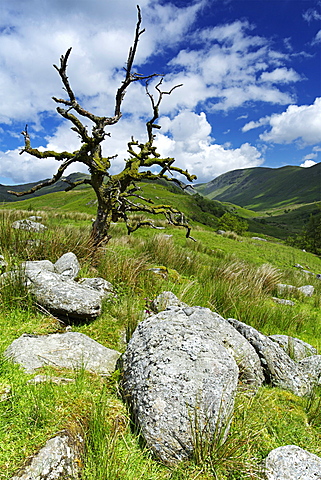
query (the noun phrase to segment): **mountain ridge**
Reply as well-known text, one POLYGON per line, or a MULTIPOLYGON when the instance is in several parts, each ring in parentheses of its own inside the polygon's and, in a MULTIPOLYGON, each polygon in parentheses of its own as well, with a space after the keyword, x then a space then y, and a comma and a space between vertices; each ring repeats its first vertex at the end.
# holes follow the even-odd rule
POLYGON ((275 169, 267 167, 255 167, 230 171, 223 174, 209 182, 194 186, 194 189, 200 194, 213 200, 218 200, 222 202, 229 202, 255 211, 259 211, 267 208, 282 207, 293 204, 308 203, 321 201, 321 163, 318 163, 312 167, 306 168, 295 166, 286 166, 275 169))

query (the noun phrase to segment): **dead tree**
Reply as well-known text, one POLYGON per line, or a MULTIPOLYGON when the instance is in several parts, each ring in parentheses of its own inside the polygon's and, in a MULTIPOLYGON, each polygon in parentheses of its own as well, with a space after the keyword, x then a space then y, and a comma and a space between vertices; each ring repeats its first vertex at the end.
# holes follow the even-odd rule
POLYGON ((157 74, 145 75, 133 72, 133 65, 140 37, 145 32, 141 27, 142 20, 140 8, 138 7, 138 17, 133 44, 129 51, 125 69, 125 76, 116 93, 114 115, 110 117, 95 115, 86 110, 79 104, 71 87, 67 74, 67 64, 71 51, 71 47, 60 59, 60 66, 54 65, 59 74, 68 98, 64 99, 53 97, 54 101, 59 105, 56 109, 59 114, 72 123, 72 129, 79 135, 81 142, 81 146, 79 150, 72 152, 41 151, 31 146, 27 125, 23 133, 25 145, 20 154, 27 153, 38 158, 53 158, 61 163, 58 169, 51 179, 41 182, 26 192, 9 192, 17 196, 30 194, 46 186, 52 185, 60 179, 67 181, 63 176, 66 169, 75 162, 81 162, 88 167, 90 177, 75 183, 69 182, 66 191, 70 190, 84 183, 91 185, 97 197, 97 213, 92 230, 92 239, 95 246, 105 243, 111 238, 109 232, 111 222, 122 220, 126 223, 128 235, 143 225, 154 225, 151 220, 132 223, 130 213, 135 212, 144 212, 150 215, 163 214, 169 223, 178 226, 186 227, 186 236, 189 237, 190 228, 183 214, 169 205, 155 205, 151 199, 145 198, 138 193, 140 189, 137 183, 144 180, 155 180, 162 179, 183 186, 182 182, 173 176, 174 172, 184 176, 189 181, 193 181, 196 177, 181 169, 174 166, 174 158, 161 158, 154 145, 155 136, 153 132, 161 127, 156 123, 159 116, 159 108, 164 95, 170 95, 179 85, 175 86, 169 91, 162 91, 163 76, 157 74), (145 83, 146 93, 151 101, 152 116, 146 123, 147 137, 145 143, 139 143, 132 137, 128 144, 128 152, 129 156, 125 161, 125 166, 119 174, 111 175, 110 170, 114 157, 104 157, 102 153, 102 143, 109 134, 104 129, 117 123, 122 117, 121 106, 128 87, 136 81, 145 83), (159 77, 154 96, 149 89, 151 78, 159 77), (89 119, 93 124, 90 134, 84 122, 89 119), (157 166, 159 171, 154 174, 150 169, 157 166))

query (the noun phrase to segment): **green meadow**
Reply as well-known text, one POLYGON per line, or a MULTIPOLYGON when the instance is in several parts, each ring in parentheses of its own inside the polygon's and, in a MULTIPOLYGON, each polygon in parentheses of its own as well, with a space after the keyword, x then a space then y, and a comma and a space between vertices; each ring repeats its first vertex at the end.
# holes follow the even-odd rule
MULTIPOLYGON (((82 332, 104 345, 122 352, 153 298, 163 291, 171 291, 187 304, 207 307, 226 318, 232 317, 249 324, 266 334, 284 334, 297 337, 311 344, 321 351, 321 281, 297 268, 296 263, 315 273, 321 273, 321 259, 317 256, 286 245, 268 233, 264 234, 266 241, 252 239, 259 230, 237 234, 231 231, 219 236, 213 226, 218 218, 204 210, 190 196, 173 192, 160 185, 144 184, 144 192, 156 202, 177 204, 192 220, 194 241, 185 238, 185 230, 168 226, 160 217, 155 219, 156 229, 145 227, 128 236, 122 223, 112 225, 112 239, 105 248, 93 253, 88 240, 92 219, 95 214, 94 196, 90 189, 75 190, 67 193, 56 193, 3 205, 0 214, 1 253, 11 268, 25 260, 47 259, 54 262, 63 254, 69 251, 76 253, 82 268, 79 276, 103 277, 114 285, 117 298, 104 304, 102 314, 90 323, 72 325, 73 331, 82 332), (277 296, 276 283, 284 283, 298 286, 313 285, 316 291, 311 298, 296 293, 288 297, 296 304, 291 307, 275 303, 271 297, 277 296), (40 234, 11 229, 12 221, 38 214, 48 229, 40 234), (163 267, 164 277, 151 272, 151 267, 163 267)), ((317 386, 310 398, 300 398, 291 393, 267 386, 261 387, 255 397, 241 387, 238 392, 231 430, 227 441, 223 446, 215 437, 210 444, 198 444, 192 459, 171 469, 156 461, 142 445, 139 437, 132 428, 131 421, 118 389, 119 371, 106 379, 83 370, 65 371, 46 367, 38 373, 73 378, 75 383, 58 385, 50 383, 35 385, 26 383, 33 375, 27 375, 16 365, 4 360, 1 354, 0 362, 0 480, 8 480, 31 454, 37 451, 50 438, 64 428, 81 431, 85 439, 85 449, 82 461, 82 480, 206 480, 210 479, 235 480, 263 478, 261 469, 262 461, 272 449, 282 445, 294 444, 321 456, 321 396, 317 386)), ((36 305, 31 295, 19 284, 1 285, 0 340, 0 354, 22 333, 43 334, 65 331, 65 325, 36 305)), ((227 211, 236 211, 227 204, 227 211)))

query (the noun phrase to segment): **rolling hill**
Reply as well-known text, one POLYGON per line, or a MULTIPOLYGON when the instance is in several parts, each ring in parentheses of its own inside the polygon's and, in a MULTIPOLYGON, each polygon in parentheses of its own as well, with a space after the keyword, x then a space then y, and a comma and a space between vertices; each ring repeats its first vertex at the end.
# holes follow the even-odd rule
POLYGON ((85 174, 79 173, 73 173, 66 177, 65 177, 54 184, 43 188, 39 190, 32 194, 28 195, 24 197, 17 197, 14 195, 8 193, 8 190, 19 192, 26 191, 30 189, 41 182, 36 182, 24 184, 15 185, 11 186, 5 185, 0 184, 0 202, 14 202, 19 201, 23 199, 30 199, 52 193, 66 190, 67 185, 64 179, 74 182, 78 181, 85 177, 89 177, 90 176, 85 174))
POLYGON ((195 190, 208 198, 218 200, 222 202, 228 202, 256 211, 261 211, 271 208, 284 207, 295 204, 304 204, 321 201, 321 162, 309 168, 304 168, 296 166, 287 166, 275 169, 271 168, 259 167, 230 171, 205 184, 195 185, 195 190))

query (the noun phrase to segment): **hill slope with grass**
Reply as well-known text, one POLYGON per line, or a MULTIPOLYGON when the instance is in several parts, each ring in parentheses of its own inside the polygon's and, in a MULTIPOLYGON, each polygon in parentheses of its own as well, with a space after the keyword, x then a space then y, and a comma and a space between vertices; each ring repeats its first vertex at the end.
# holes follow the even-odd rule
MULTIPOLYGON (((43 188, 23 198, 32 198, 42 196, 51 193, 62 191, 66 190, 67 184, 65 180, 72 182, 76 182, 86 177, 87 178, 90 176, 85 174, 79 173, 73 173, 68 176, 58 181, 54 184, 43 188)), ((25 184, 13 185, 9 186, 0 184, 0 202, 12 202, 19 201, 21 198, 7 192, 9 190, 16 192, 21 192, 29 190, 38 184, 46 181, 47 179, 38 182, 34 182, 25 184)))
POLYGON ((296 166, 287 166, 275 169, 271 168, 258 167, 231 171, 219 176, 210 182, 194 187, 198 192, 208 198, 231 203, 256 211, 261 211, 270 208, 284 207, 295 204, 304 204, 321 201, 321 162, 309 168, 304 168, 296 166))

